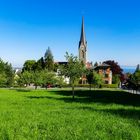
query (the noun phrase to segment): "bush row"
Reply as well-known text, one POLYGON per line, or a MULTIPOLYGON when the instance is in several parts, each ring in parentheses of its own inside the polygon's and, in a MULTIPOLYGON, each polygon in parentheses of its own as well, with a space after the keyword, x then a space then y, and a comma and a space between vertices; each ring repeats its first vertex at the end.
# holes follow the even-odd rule
MULTIPOLYGON (((99 86, 92 84, 91 87, 93 88, 97 87, 96 88, 98 87, 103 88, 118 88, 118 84, 103 84, 100 86, 99 86)), ((78 84, 74 86, 77 87, 82 87, 89 88, 91 86, 88 84, 78 84)), ((71 87, 71 85, 69 84, 61 86, 64 88, 67 87, 71 87)))

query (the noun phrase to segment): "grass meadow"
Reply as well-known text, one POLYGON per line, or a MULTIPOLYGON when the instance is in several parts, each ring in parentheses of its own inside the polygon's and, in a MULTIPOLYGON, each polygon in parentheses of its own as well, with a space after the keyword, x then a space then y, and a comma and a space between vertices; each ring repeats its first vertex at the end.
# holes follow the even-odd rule
POLYGON ((67 140, 131 140, 140 140, 140 95, 130 94, 126 92, 118 90, 92 90, 91 92, 88 90, 77 90, 75 94, 76 94, 74 102, 72 99, 71 91, 66 89, 56 90, 35 90, 13 89, 0 89, 0 140, 67 140))

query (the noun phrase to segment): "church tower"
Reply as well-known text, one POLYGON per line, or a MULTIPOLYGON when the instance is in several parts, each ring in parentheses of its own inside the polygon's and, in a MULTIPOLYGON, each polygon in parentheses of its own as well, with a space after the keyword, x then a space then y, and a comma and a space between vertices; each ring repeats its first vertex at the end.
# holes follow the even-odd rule
POLYGON ((82 19, 82 26, 81 31, 81 35, 79 43, 79 48, 78 46, 79 52, 79 60, 85 64, 86 64, 86 56, 87 46, 87 42, 85 37, 84 24, 84 16, 82 19))

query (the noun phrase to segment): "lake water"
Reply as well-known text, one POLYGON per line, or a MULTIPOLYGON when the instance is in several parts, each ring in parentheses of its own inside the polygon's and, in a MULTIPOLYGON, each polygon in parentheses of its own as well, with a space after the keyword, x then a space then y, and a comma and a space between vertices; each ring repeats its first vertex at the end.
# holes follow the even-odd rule
POLYGON ((134 73, 136 69, 136 67, 134 66, 124 66, 120 67, 122 68, 124 73, 129 73, 127 72, 131 73, 134 73))

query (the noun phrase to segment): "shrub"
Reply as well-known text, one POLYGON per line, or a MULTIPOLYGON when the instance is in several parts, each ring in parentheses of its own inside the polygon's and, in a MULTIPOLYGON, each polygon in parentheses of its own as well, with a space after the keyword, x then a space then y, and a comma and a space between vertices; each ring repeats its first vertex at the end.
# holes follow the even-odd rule
POLYGON ((102 87, 105 88, 118 88, 118 84, 102 84, 102 87))
MULTIPOLYGON (((102 84, 100 88, 118 88, 118 84, 102 84)), ((78 84, 74 86, 77 87, 89 88, 91 86, 88 84, 78 84)), ((67 87, 71 87, 71 85, 69 84, 64 85, 62 86, 63 88, 67 87)), ((99 88, 99 86, 92 84, 91 87, 93 88, 97 87, 95 88, 99 88)))

